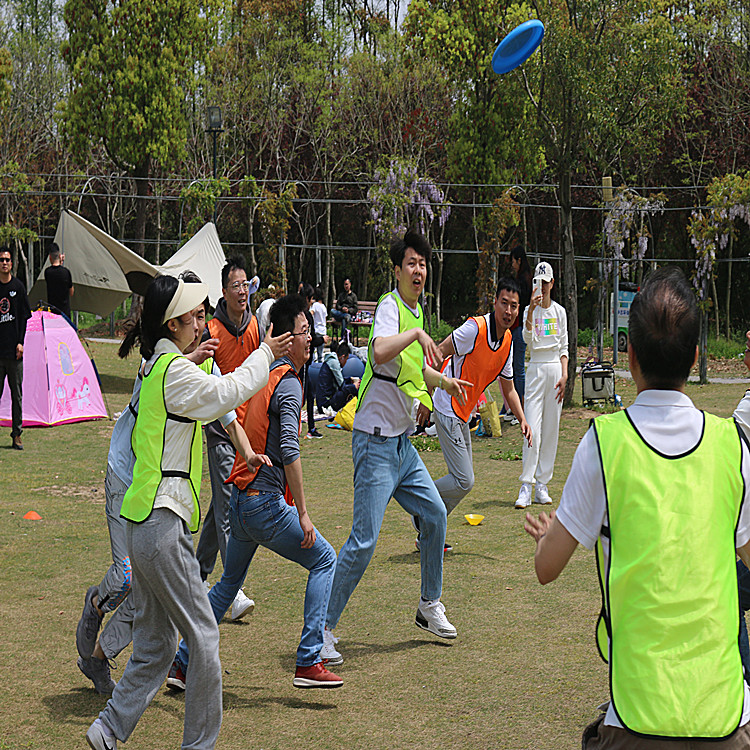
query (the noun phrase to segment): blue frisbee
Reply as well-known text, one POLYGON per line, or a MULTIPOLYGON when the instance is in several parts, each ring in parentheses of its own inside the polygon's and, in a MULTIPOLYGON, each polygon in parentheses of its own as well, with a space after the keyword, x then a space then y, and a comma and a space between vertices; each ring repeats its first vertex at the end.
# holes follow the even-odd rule
POLYGON ((509 72, 522 64, 530 57, 540 44, 544 35, 544 25, 537 19, 532 19, 521 24, 508 33, 497 46, 492 58, 492 68, 495 73, 502 74, 509 72))

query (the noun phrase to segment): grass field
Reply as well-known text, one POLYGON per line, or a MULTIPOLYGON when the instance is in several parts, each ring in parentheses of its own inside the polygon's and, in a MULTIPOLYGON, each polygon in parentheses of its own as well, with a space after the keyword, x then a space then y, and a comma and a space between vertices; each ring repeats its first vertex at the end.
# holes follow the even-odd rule
MULTIPOLYGON (((581 727, 595 718, 597 705, 608 697, 607 672, 596 652, 592 633, 600 605, 593 554, 579 548, 559 581, 541 588, 533 573, 533 544, 522 529, 522 512, 514 510, 521 462, 506 459, 521 447, 518 427, 511 427, 502 438, 474 441, 476 487, 448 520, 448 539, 456 550, 445 559, 443 601, 459 635, 455 641, 443 642, 414 627, 414 614, 419 593, 419 561, 408 516, 393 502, 388 509, 374 558, 336 629, 345 662, 337 671, 346 680, 342 690, 302 691, 293 688, 294 655, 301 627, 305 571, 263 549, 252 563, 245 589, 256 601, 256 612, 244 621, 221 623, 221 655, 224 672, 224 719, 218 746, 221 750, 299 748, 459 748, 554 749, 579 747, 581 727), (486 515, 482 525, 471 528, 462 517, 471 511, 486 515)), ((110 561, 103 483, 112 422, 100 421, 24 432, 25 452, 10 451, 6 430, 0 441, 0 685, 0 750, 83 748, 85 730, 105 702, 76 668, 75 629, 87 586, 99 582, 110 561), (37 510, 42 521, 23 520, 28 510, 37 510)), ((303 442, 303 467, 311 518, 325 537, 339 550, 351 527, 352 468, 349 433, 324 429, 324 440, 303 442)), ((161 689, 125 747, 134 750, 180 747, 184 701, 161 689)), ((111 413, 118 412, 128 403, 136 363, 118 361, 112 344, 92 344, 111 413)), ((549 491, 557 502, 578 442, 594 412, 575 408, 564 410, 556 474, 549 491)), ((746 385, 688 386, 688 392, 698 406, 728 417, 744 392, 746 385)), ((434 478, 445 472, 440 450, 421 453, 434 478)), ((634 399, 633 383, 618 380, 617 388, 626 406, 634 399)), ((207 507, 210 486, 204 464, 203 505, 207 507)), ((126 664, 127 652, 119 656, 116 680, 126 664)))

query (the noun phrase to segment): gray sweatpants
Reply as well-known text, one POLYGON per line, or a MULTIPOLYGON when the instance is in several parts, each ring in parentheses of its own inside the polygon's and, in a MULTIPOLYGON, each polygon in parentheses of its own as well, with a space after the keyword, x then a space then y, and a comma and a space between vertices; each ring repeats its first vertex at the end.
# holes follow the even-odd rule
POLYGON ((231 493, 231 485, 223 484, 232 471, 236 453, 232 443, 220 443, 207 448, 209 470, 212 492, 211 501, 205 516, 196 552, 196 556, 200 566, 201 578, 205 581, 214 569, 217 553, 220 553, 223 565, 226 554, 226 549, 229 536, 229 521, 228 512, 231 493))
POLYGON ((222 682, 219 655, 219 632, 193 550, 192 537, 184 522, 169 509, 154 509, 148 519, 140 524, 127 523, 127 544, 133 572, 135 616, 133 627, 133 652, 121 678, 100 717, 120 741, 126 741, 143 713, 165 680, 176 651, 178 630, 186 640, 191 654, 188 678, 186 682, 183 750, 213 750, 218 737, 222 716, 222 682))
POLYGON ((435 485, 446 507, 447 514, 450 514, 463 498, 470 492, 474 485, 474 478, 472 452, 471 435, 468 424, 453 416, 446 416, 435 409, 433 416, 441 449, 448 469, 448 474, 435 481, 435 485))
POLYGON ((127 521, 119 516, 127 487, 108 466, 105 481, 106 512, 113 561, 99 585, 98 606, 105 612, 115 612, 108 620, 99 637, 100 646, 108 659, 113 659, 132 641, 132 626, 134 614, 133 598, 129 596, 132 584, 131 568, 127 548, 126 535, 127 521))

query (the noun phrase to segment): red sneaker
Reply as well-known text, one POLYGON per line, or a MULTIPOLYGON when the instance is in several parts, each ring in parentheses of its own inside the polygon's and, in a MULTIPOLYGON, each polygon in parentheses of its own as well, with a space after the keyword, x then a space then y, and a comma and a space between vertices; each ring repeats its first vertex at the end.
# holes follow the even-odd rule
POLYGON ((166 683, 168 689, 180 692, 185 691, 186 687, 185 683, 186 681, 186 677, 181 667, 175 658, 169 671, 166 683))
POLYGON ((343 680, 338 676, 328 670, 323 666, 323 662, 319 662, 307 667, 297 666, 293 683, 296 688, 337 688, 343 686, 343 680))

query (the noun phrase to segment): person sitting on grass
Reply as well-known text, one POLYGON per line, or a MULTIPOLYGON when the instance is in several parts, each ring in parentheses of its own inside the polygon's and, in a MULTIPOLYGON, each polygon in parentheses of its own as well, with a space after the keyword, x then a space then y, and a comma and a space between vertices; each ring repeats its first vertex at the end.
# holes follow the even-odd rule
MULTIPOLYGON (((238 455, 231 473, 230 531, 225 568, 220 580, 208 594, 216 623, 222 618, 242 584, 258 547, 263 546, 309 570, 304 603, 304 625, 296 656, 296 670, 292 685, 299 688, 336 688, 343 684, 341 678, 327 670, 320 654, 323 644, 323 628, 336 562, 335 550, 313 526, 308 514, 303 483, 299 439, 299 430, 303 391, 300 374, 309 356, 312 333, 305 316, 306 302, 300 295, 288 295, 277 301, 271 309, 270 318, 274 331, 291 332, 294 339, 290 353, 272 363, 268 385, 250 401, 243 423, 249 442, 262 461, 250 464, 238 455)), ((166 684, 179 690, 204 680, 200 668, 190 673, 189 663, 191 643, 182 641, 166 684)))
POLYGON ((332 416, 356 396, 361 382, 360 378, 343 377, 343 369, 350 355, 349 345, 341 340, 334 351, 329 352, 324 355, 323 363, 318 373, 316 396, 317 407, 319 412, 329 409, 332 416))

